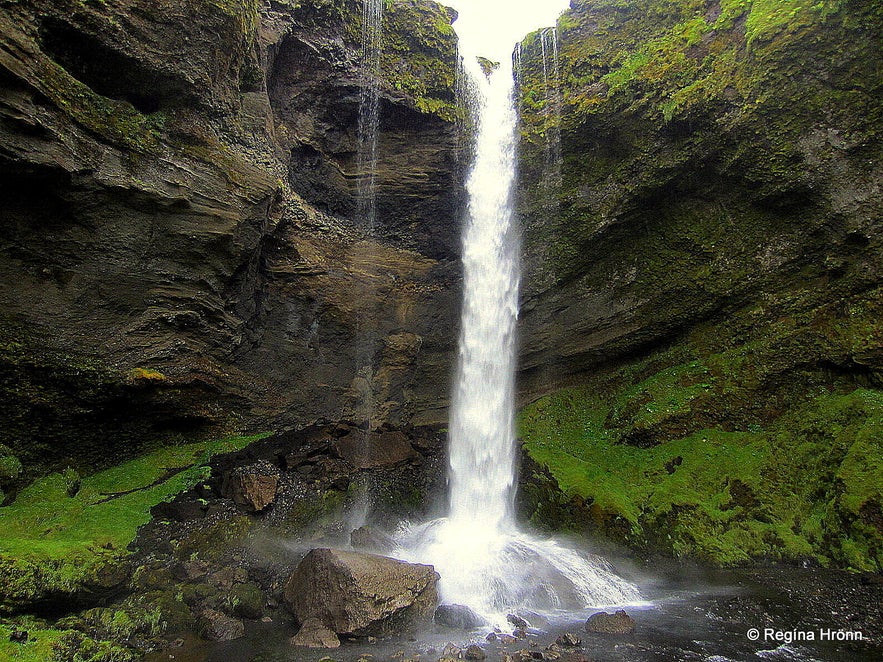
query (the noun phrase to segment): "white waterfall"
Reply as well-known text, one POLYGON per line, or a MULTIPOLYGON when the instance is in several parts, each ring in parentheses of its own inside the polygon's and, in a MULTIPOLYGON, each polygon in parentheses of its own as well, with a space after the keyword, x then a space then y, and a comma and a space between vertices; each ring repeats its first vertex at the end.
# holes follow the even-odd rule
MULTIPOLYGON (((513 210, 513 188, 516 175, 517 114, 515 109, 513 70, 510 54, 522 26, 513 26, 502 18, 519 9, 499 0, 453 2, 462 13, 455 24, 472 92, 475 134, 474 159, 467 182, 468 211, 463 238, 464 294, 456 387, 454 391, 449 433, 449 517, 423 524, 404 526, 399 534, 397 557, 434 564, 441 577, 440 589, 444 602, 466 604, 496 622, 504 623, 506 612, 522 607, 534 610, 574 609, 594 605, 624 604, 639 598, 636 589, 612 573, 606 563, 550 540, 536 538, 517 530, 512 508, 517 469, 514 418, 515 335, 518 311, 519 245, 513 210), (479 64, 477 55, 499 56, 500 65, 488 75, 479 64), (502 35, 492 27, 508 26, 517 31, 502 35), (492 12, 482 17, 481 8, 492 12)), ((549 11, 550 5, 518 4, 524 12, 549 11)))

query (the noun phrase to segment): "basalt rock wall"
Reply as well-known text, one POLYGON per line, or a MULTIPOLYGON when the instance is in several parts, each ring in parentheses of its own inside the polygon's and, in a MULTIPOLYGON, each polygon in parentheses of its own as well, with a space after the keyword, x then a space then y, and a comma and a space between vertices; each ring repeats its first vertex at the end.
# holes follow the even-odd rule
POLYGON ((38 1, 0 5, 0 410, 5 444, 24 463, 24 477, 67 463, 87 471, 174 435, 215 434, 222 430, 302 425, 321 418, 365 420, 399 426, 444 421, 459 288, 456 259, 461 183, 453 88, 456 50, 450 12, 431 2, 397 3, 385 21, 377 233, 367 235, 353 216, 362 4, 350 1, 260 2, 109 0, 102 2, 38 1))
POLYGON ((576 0, 557 25, 559 61, 554 63, 549 33, 533 35, 523 42, 521 207, 525 221, 525 272, 520 383, 523 402, 534 402, 522 416, 522 433, 531 452, 578 503, 575 522, 633 544, 730 564, 757 557, 816 558, 856 568, 879 569, 883 556, 879 448, 883 378, 883 284, 881 128, 880 4, 866 1, 801 4, 773 1, 642 0, 635 2, 576 0))

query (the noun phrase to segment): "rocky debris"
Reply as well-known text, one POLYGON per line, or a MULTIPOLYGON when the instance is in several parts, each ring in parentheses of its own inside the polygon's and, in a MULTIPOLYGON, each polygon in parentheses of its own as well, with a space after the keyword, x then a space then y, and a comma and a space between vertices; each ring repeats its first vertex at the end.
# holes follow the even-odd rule
POLYGON ((314 549, 301 561, 284 586, 284 598, 287 605, 299 622, 303 623, 312 618, 318 619, 337 634, 361 636, 387 634, 404 630, 421 621, 429 620, 437 604, 437 587, 438 575, 432 566, 412 564, 373 554, 326 549, 314 549))
POLYGON ((445 604, 440 606, 435 610, 434 617, 434 622, 440 625, 456 629, 469 630, 482 626, 485 622, 483 618, 468 606, 456 604, 445 604))
POLYGON ((387 534, 371 526, 363 526, 352 531, 350 535, 351 545, 355 550, 383 554, 390 553, 395 547, 395 542, 393 538, 387 534))
POLYGON ((582 641, 579 637, 572 633, 565 633, 556 638, 556 645, 564 647, 576 647, 581 645, 582 641))
POLYGON ((367 433, 355 431, 347 435, 336 439, 332 445, 337 455, 358 470, 392 466, 417 459, 421 456, 412 446, 406 435, 400 431, 388 431, 367 433))
POLYGON ((453 659, 458 659, 462 658, 463 653, 463 649, 450 642, 443 648, 441 655, 442 658, 453 659))
POLYGON ((521 629, 525 629, 529 627, 529 623, 523 618, 515 614, 509 613, 506 618, 508 622, 516 628, 521 629))
POLYGON ((630 634, 634 632, 636 625, 635 621, 623 610, 618 610, 613 614, 602 612, 591 615, 586 622, 585 627, 586 631, 592 633, 616 635, 621 635, 630 634))
POLYGON ((230 641, 243 637, 245 633, 244 624, 240 620, 227 616, 222 613, 212 609, 206 609, 201 614, 198 623, 198 630, 201 636, 206 639, 219 642, 230 641))
POLYGON ((289 640, 291 645, 312 648, 324 648, 329 649, 340 647, 340 641, 335 633, 327 627, 318 619, 311 618, 305 621, 296 635, 289 640))
POLYGON ((468 646, 464 654, 464 659, 468 660, 472 660, 476 661, 485 660, 487 656, 484 650, 479 646, 474 644, 468 646))
POLYGON ((237 468, 230 472, 224 487, 224 493, 230 497, 238 505, 251 512, 261 512, 275 500, 280 474, 278 468, 268 461, 262 460, 251 465, 237 468))

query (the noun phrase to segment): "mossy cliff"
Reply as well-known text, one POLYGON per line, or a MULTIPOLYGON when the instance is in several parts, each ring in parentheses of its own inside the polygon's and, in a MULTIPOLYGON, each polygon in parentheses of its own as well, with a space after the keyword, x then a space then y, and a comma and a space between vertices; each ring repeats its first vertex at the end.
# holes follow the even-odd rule
MULTIPOLYGON (((883 285, 881 130, 881 7, 875 2, 597 0, 576 2, 558 21, 560 90, 543 79, 540 34, 522 44, 522 183, 527 273, 524 300, 521 387, 525 402, 567 387, 524 410, 521 430, 528 452, 548 468, 582 513, 563 517, 641 547, 729 564, 762 557, 809 558, 856 569, 879 570, 883 561, 883 468, 879 465, 883 358, 883 285), (560 132, 561 166, 550 158, 560 132)), ((532 496, 531 509, 568 502, 546 484, 532 496)))
POLYGON ((397 2, 387 11, 380 163, 383 228, 366 237, 346 205, 322 204, 303 183, 327 166, 341 199, 353 197, 360 65, 360 2, 349 0, 262 3, 201 0, 165 4, 142 0, 0 2, 0 422, 6 444, 23 466, 14 476, 0 476, 6 495, 41 473, 70 466, 84 473, 180 438, 212 438, 241 430, 306 424, 319 418, 364 418, 366 390, 378 421, 443 420, 448 395, 446 366, 452 351, 458 277, 454 258, 460 175, 453 104, 455 51, 450 12, 431 2, 397 2), (411 181, 429 182, 419 191, 408 190, 411 181))

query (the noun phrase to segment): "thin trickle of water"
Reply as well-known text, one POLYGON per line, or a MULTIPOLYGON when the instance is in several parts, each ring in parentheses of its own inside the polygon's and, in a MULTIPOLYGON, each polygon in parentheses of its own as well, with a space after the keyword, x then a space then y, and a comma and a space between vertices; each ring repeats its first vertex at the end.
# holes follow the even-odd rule
POLYGON ((373 231, 376 221, 376 177, 378 158, 378 138, 380 118, 380 93, 383 7, 384 0, 363 0, 362 23, 362 64, 360 84, 360 97, 358 123, 357 166, 357 210, 358 220, 368 232, 373 231))
MULTIPOLYGON (((476 58, 483 43, 466 39, 461 33, 464 65, 473 92, 474 160, 467 180, 468 210, 463 238, 464 292, 457 375, 449 427, 449 517, 423 524, 403 526, 399 533, 397 555, 408 560, 433 563, 441 576, 440 590, 444 601, 467 605, 498 622, 508 611, 522 607, 537 610, 571 609, 594 605, 622 604, 639 598, 636 589, 612 573, 603 560, 590 558, 552 540, 541 540, 518 531, 513 511, 516 471, 516 451, 514 417, 514 379, 519 280, 519 239, 514 217, 513 193, 516 174, 517 115, 514 100, 514 70, 518 69, 518 52, 487 75, 476 58)), ((555 63, 549 63, 553 78, 557 76, 555 63)))
POLYGON ((562 113, 562 101, 560 81, 560 70, 558 36, 557 28, 551 27, 540 31, 541 52, 543 65, 544 93, 544 104, 543 109, 545 133, 543 185, 547 208, 553 211, 560 206, 559 195, 562 183, 561 121, 562 113))

